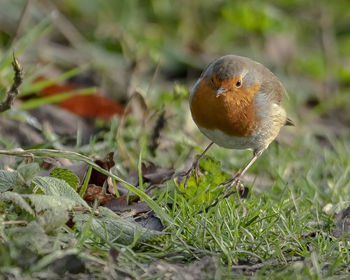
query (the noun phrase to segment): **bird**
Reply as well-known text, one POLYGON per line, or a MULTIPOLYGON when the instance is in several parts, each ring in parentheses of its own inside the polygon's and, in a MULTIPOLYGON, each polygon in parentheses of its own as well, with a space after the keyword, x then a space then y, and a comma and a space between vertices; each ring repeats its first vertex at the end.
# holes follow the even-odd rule
POLYGON ((253 156, 243 168, 231 179, 223 183, 230 186, 240 183, 240 179, 268 147, 277 136, 283 126, 293 126, 294 122, 289 118, 282 104, 283 97, 288 97, 288 93, 280 81, 270 70, 260 63, 246 57, 234 55, 225 55, 214 60, 206 67, 190 92, 189 105, 192 117, 199 129, 211 142, 186 173, 186 177, 184 185, 186 189, 188 180, 193 170, 199 175, 199 162, 214 143, 224 148, 231 149, 249 149, 253 151, 253 156))

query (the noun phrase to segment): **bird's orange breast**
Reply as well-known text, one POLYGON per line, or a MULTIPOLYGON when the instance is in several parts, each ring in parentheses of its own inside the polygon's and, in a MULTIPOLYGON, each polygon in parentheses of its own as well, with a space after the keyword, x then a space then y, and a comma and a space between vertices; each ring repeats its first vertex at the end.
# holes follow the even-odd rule
POLYGON ((257 117, 253 101, 254 96, 259 90, 260 86, 259 84, 249 87, 234 88, 234 79, 228 79, 222 82, 222 86, 228 90, 227 92, 216 98, 216 90, 210 82, 203 77, 196 91, 193 95, 190 106, 192 116, 197 125, 204 128, 213 130, 217 129, 228 135, 234 136, 245 137, 251 136, 260 125, 260 121, 257 117))

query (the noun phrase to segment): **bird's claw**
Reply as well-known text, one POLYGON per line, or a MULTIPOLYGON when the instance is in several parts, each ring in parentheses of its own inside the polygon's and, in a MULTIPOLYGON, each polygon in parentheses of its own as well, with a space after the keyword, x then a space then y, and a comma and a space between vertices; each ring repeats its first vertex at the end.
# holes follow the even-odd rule
POLYGON ((240 183, 240 181, 241 171, 238 171, 236 175, 232 178, 228 180, 221 184, 224 186, 226 186, 226 188, 230 188, 234 185, 238 183, 240 183))
POLYGON ((247 197, 249 190, 249 189, 242 184, 240 180, 241 172, 242 171, 238 171, 236 175, 232 178, 228 180, 221 184, 225 187, 224 193, 228 193, 231 188, 235 185, 236 187, 236 191, 239 193, 240 197, 245 198, 247 197))
POLYGON ((199 179, 197 178, 204 175, 200 172, 199 168, 199 164, 198 160, 194 162, 190 168, 185 174, 185 177, 184 188, 186 192, 188 181, 191 175, 193 170, 194 170, 196 178, 196 181, 199 179))

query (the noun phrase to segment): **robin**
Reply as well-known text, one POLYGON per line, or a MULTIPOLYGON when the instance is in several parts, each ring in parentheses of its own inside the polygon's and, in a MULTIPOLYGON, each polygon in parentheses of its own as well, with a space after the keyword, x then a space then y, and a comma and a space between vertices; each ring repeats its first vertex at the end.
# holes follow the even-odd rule
POLYGON ((185 187, 194 168, 199 174, 199 161, 214 143, 227 149, 253 149, 253 156, 246 166, 231 179, 225 183, 231 186, 239 181, 240 177, 244 175, 251 165, 257 160, 279 133, 282 126, 295 124, 287 116, 285 109, 281 105, 282 97, 287 96, 287 92, 279 80, 271 71, 261 64, 248 58, 234 55, 226 55, 215 60, 207 66, 193 88, 190 95, 190 110, 194 121, 202 133, 212 141, 194 163, 186 174, 185 187))

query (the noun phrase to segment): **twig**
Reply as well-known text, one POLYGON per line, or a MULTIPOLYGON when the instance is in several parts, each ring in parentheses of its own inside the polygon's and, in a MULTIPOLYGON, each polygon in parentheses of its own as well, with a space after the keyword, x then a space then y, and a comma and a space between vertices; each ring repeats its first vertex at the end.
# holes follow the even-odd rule
POLYGON ((16 43, 16 41, 22 30, 22 28, 27 18, 28 13, 29 9, 29 5, 31 0, 27 0, 24 5, 19 18, 15 32, 12 37, 12 38, 9 42, 8 47, 12 46, 15 41, 16 43))
POLYGON ((155 156, 155 153, 157 148, 159 144, 159 140, 161 131, 162 131, 166 124, 165 111, 164 109, 160 114, 152 131, 150 142, 149 146, 148 147, 150 152, 152 156, 155 156))
MULTIPOLYGON (((234 265, 233 264, 232 269, 235 270, 256 271, 266 266, 276 267, 276 266, 280 265, 280 264, 279 260, 275 259, 271 259, 273 260, 268 260, 268 261, 250 265, 234 265)), ((285 263, 289 263, 293 262, 302 261, 304 258, 301 256, 293 256, 285 258, 285 263)))
POLYGON ((23 220, 13 220, 11 221, 3 221, 2 224, 5 225, 16 225, 18 224, 23 225, 27 225, 28 223, 27 221, 23 220))
POLYGON ((0 112, 3 112, 11 108, 12 105, 19 92, 18 87, 22 84, 23 78, 23 73, 21 67, 19 63, 15 57, 15 55, 13 55, 13 59, 12 66, 15 73, 14 80, 14 81, 10 89, 7 93, 7 94, 6 98, 4 102, 0 103, 0 112))

